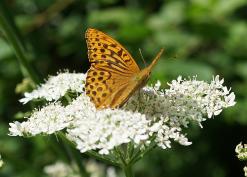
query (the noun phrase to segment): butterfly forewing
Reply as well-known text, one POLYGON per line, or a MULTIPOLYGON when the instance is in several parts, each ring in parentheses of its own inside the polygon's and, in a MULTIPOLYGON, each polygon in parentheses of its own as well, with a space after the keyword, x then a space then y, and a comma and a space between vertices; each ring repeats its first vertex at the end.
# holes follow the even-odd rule
MULTIPOLYGON (((102 60, 107 62, 109 64, 114 65, 126 73, 136 73, 140 71, 139 67, 138 66, 133 58, 123 46, 109 36, 102 32, 95 29, 88 29, 86 33, 86 38, 88 50, 88 54, 89 60, 91 63, 95 63, 95 67, 100 66, 102 60)), ((105 69, 109 69, 108 67, 105 69)))
MULTIPOLYGON (((111 103, 114 99, 117 103, 117 101, 120 96, 118 93, 120 88, 125 88, 134 74, 140 72, 139 68, 130 54, 116 41, 107 35, 95 29, 88 29, 86 33, 86 38, 88 49, 88 55, 91 66, 88 72, 86 80, 86 93, 91 99, 95 104, 96 108, 110 107, 111 103)), ((115 107, 119 104, 115 103, 115 107)))

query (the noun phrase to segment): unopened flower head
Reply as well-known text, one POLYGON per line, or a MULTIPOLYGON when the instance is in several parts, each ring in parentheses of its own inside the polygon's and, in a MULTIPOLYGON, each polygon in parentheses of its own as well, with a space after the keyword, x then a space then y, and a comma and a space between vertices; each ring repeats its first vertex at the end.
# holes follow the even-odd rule
POLYGON ((94 160, 88 160, 85 164, 85 169, 90 173, 90 177, 100 177, 104 176, 109 177, 117 177, 116 170, 112 167, 107 167, 104 165, 99 163, 94 160))
MULTIPOLYGON (((45 166, 44 171, 49 177, 79 177, 82 175, 79 175, 79 170, 76 164, 67 164, 61 161, 57 161, 56 163, 49 165, 45 166)), ((108 167, 93 160, 89 160, 85 162, 84 163, 86 171, 90 174, 90 177, 104 177, 102 176, 111 177, 116 177, 117 175, 115 169, 112 167, 108 167)))
MULTIPOLYGON (((237 157, 241 160, 243 161, 247 161, 247 144, 244 144, 240 143, 236 146, 235 151, 237 153, 237 157)), ((247 166, 245 166, 243 170, 244 170, 244 173, 246 177, 247 177, 247 166)))
POLYGON ((237 157, 241 160, 246 160, 247 162, 247 144, 244 144, 240 143, 236 146, 235 151, 237 153, 237 157))
POLYGON ((78 170, 75 164, 69 165, 64 163, 64 162, 59 161, 55 163, 47 166, 45 166, 44 171, 49 177, 80 177, 79 172, 78 174, 78 170))
POLYGON ((83 91, 85 80, 85 75, 65 73, 65 75, 61 74, 57 76, 51 77, 53 81, 52 85, 50 80, 31 93, 24 95, 37 95, 25 97, 23 102, 29 101, 38 97, 43 97, 48 101, 57 100, 64 96, 71 89, 80 96, 75 97, 73 101, 65 105, 58 102, 50 103, 42 108, 35 110, 31 116, 25 121, 21 123, 19 122, 10 123, 10 135, 17 136, 23 136, 28 135, 33 136, 39 134, 50 134, 58 131, 65 130, 67 138, 74 142, 79 150, 83 152, 91 150, 97 150, 102 154, 108 154, 115 147, 125 143, 131 142, 136 146, 143 145, 147 145, 153 140, 163 149, 171 147, 171 142, 175 141, 183 145, 191 145, 183 131, 183 129, 188 126, 191 121, 197 122, 199 125, 208 118, 218 115, 222 110, 235 104, 235 97, 233 93, 223 85, 223 81, 217 76, 209 83, 202 81, 197 81, 195 77, 189 80, 183 79, 180 77, 169 84, 169 88, 162 90, 159 82, 153 86, 147 86, 135 93, 122 109, 109 109, 97 110, 89 98, 83 91), (70 85, 73 80, 73 87, 64 85, 70 85), (62 91, 60 92, 60 86, 62 91), (52 90, 51 92, 46 90, 52 90))
POLYGON ((245 166, 243 170, 244 170, 244 173, 245 177, 247 177, 247 166, 245 166))
POLYGON ((3 162, 0 154, 0 169, 3 165, 3 162))

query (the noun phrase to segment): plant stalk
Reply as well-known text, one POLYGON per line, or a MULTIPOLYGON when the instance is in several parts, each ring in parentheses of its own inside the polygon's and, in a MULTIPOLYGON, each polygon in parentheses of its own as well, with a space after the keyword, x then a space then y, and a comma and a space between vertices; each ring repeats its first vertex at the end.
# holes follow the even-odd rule
POLYGON ((18 60, 20 64, 21 70, 24 77, 29 77, 35 84, 39 83, 38 75, 35 72, 28 61, 26 54, 25 48, 24 46, 24 42, 22 42, 19 35, 17 30, 18 30, 15 26, 14 20, 12 18, 5 4, 4 5, 4 1, 0 1, 0 22, 1 28, 3 31, 7 39, 13 48, 18 60))
POLYGON ((126 165, 128 166, 124 166, 123 169, 125 176, 126 177, 134 177, 133 170, 132 169, 132 165, 126 165))
POLYGON ((61 143, 64 148, 69 161, 72 161, 76 163, 79 169, 81 175, 83 175, 83 177, 88 177, 90 176, 86 170, 82 163, 82 159, 80 157, 80 153, 76 151, 75 151, 73 147, 67 144, 68 141, 64 134, 61 132, 59 132, 58 135, 61 140, 62 140, 61 143))
MULTIPOLYGON (((119 164, 112 159, 109 158, 99 154, 98 153, 91 150, 92 151, 88 151, 83 154, 85 154, 89 156, 98 160, 103 161, 103 162, 113 166, 120 167, 120 164, 119 164)), ((68 140, 65 135, 61 132, 59 132, 59 137, 63 139, 63 141, 67 143, 74 148, 75 148, 75 144, 71 141, 68 140)))

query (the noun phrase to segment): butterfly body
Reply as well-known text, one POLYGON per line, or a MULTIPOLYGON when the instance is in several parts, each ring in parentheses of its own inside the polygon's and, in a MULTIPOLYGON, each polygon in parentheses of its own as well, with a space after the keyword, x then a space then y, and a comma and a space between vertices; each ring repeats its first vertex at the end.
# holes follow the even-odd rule
POLYGON ((140 72, 133 76, 129 81, 129 83, 120 88, 119 89, 118 91, 112 94, 112 96, 108 97, 110 98, 106 100, 106 103, 111 103, 109 104, 102 104, 106 106, 104 106, 113 108, 120 107, 133 95, 135 91, 141 88, 146 85, 147 82, 149 78, 150 74, 144 73, 145 72, 140 72))
POLYGON ((130 97, 135 91, 144 86, 147 82, 151 73, 152 68, 156 63, 162 54, 163 50, 162 49, 150 65, 142 70, 140 70, 138 66, 132 57, 124 47, 116 41, 109 36, 98 30, 89 28, 86 33, 86 38, 88 49, 88 55, 91 66, 87 73, 86 83, 85 87, 86 93, 91 99, 91 101, 95 103, 96 108, 117 108, 122 106, 130 97))

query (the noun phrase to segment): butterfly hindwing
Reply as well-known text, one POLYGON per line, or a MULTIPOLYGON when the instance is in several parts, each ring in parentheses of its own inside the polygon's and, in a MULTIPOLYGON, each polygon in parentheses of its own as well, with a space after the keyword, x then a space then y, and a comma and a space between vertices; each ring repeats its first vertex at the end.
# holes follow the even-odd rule
POLYGON ((119 77, 119 76, 113 73, 106 71, 105 71, 91 67, 87 73, 86 83, 85 87, 86 89, 86 93, 91 99, 97 107, 102 107, 100 108, 106 107, 110 107, 112 101, 114 100, 118 100, 118 98, 122 95, 117 94, 120 88, 124 87, 124 86, 128 85, 129 81, 130 80, 123 80, 123 77, 119 77))
POLYGON ((86 83, 85 87, 86 89, 86 93, 91 99, 95 104, 96 106, 101 104, 100 103, 111 93, 111 91, 106 84, 106 81, 109 80, 110 76, 109 72, 107 72, 99 71, 91 67, 87 73, 86 83))

